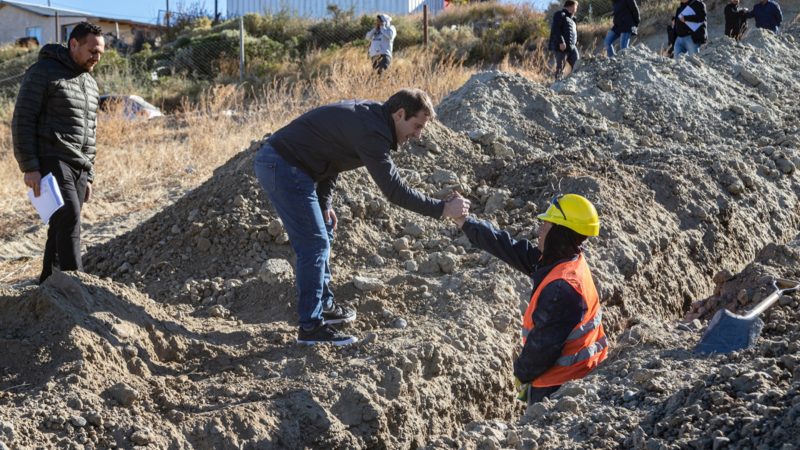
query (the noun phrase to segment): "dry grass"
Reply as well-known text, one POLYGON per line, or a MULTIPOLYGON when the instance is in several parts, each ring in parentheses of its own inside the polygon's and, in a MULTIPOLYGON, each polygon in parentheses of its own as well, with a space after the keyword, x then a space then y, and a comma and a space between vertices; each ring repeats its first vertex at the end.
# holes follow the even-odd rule
MULTIPOLYGON (((466 81, 473 71, 452 60, 437 61, 420 49, 398 53, 390 70, 384 77, 374 76, 362 49, 345 49, 325 63, 318 54, 310 56, 308 63, 316 65, 319 75, 311 81, 279 82, 253 90, 232 86, 219 86, 208 89, 197 104, 184 103, 181 112, 172 116, 146 121, 127 121, 121 111, 113 111, 98 120, 95 198, 85 209, 86 222, 101 222, 118 215, 147 210, 157 210, 176 195, 196 186, 209 177, 213 170, 261 136, 284 125, 290 120, 310 108, 348 98, 368 98, 382 101, 401 87, 418 87, 428 91, 436 102, 466 81)), ((1 110, 0 135, 0 238, 9 238, 19 233, 22 228, 36 223, 36 217, 27 202, 24 185, 11 148, 10 132, 11 106, 1 110)))
POLYGON ((612 27, 612 23, 610 18, 586 23, 579 23, 577 27, 580 47, 593 51, 599 48, 598 45, 602 47, 605 36, 612 27))
POLYGON ((508 56, 497 68, 503 72, 517 73, 529 79, 542 83, 552 82, 554 70, 551 63, 552 54, 547 48, 547 41, 541 40, 537 45, 535 49, 515 63, 510 62, 508 56))

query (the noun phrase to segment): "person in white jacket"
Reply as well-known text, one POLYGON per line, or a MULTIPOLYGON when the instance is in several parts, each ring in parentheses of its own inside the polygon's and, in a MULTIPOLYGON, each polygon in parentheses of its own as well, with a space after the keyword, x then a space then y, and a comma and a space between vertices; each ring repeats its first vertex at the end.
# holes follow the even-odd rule
POLYGON ((376 18, 376 26, 366 34, 366 39, 370 41, 369 51, 369 55, 372 60, 373 69, 380 75, 389 67, 392 57, 393 42, 396 36, 396 28, 391 23, 391 17, 385 14, 378 14, 376 18))

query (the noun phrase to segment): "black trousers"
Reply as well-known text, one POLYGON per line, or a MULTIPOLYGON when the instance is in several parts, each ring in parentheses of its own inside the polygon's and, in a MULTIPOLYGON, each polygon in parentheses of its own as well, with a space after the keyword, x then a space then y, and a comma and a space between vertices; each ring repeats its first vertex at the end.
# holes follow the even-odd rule
POLYGON ((527 404, 530 405, 534 403, 541 402, 559 389, 560 385, 556 386, 544 387, 537 387, 529 386, 527 404))
POLYGON ((383 54, 385 55, 379 55, 372 58, 372 64, 373 68, 380 76, 384 71, 388 69, 391 63, 391 56, 383 54))
POLYGON ((556 64, 555 81, 561 80, 563 73, 565 59, 570 66, 572 71, 580 57, 577 48, 573 48, 566 51, 554 50, 556 64))
POLYGON ((54 158, 42 158, 40 162, 40 170, 42 177, 51 172, 57 181, 65 204, 51 216, 49 223, 48 234, 44 252, 43 267, 39 280, 40 284, 51 275, 54 270, 68 271, 83 270, 81 254, 80 229, 81 222, 80 217, 82 206, 85 198, 88 181, 88 171, 74 168, 62 161, 54 158))

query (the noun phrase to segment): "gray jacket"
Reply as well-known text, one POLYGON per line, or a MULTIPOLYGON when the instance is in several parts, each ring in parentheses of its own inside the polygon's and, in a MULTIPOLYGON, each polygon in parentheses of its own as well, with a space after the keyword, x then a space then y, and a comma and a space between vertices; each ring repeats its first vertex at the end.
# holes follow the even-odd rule
POLYGON ((353 100, 323 106, 310 110, 273 134, 268 141, 278 154, 291 165, 300 168, 318 184, 316 190, 321 208, 331 209, 333 193, 339 173, 365 166, 372 178, 389 201, 399 206, 426 216, 440 218, 444 208, 444 201, 431 198, 409 187, 403 180, 390 155, 390 150, 396 150, 398 145, 393 119, 386 107, 377 102, 362 100, 353 100))
POLYGON ((73 61, 67 48, 59 44, 47 44, 40 50, 38 61, 27 69, 16 101, 12 122, 12 137, 15 157, 21 170, 27 172, 40 170, 40 158, 57 158, 75 168, 88 171, 88 180, 93 182, 94 172, 96 125, 96 113, 98 105, 98 87, 93 77, 73 61))
POLYGON ((391 17, 384 14, 379 14, 378 16, 382 21, 383 23, 379 30, 373 27, 366 35, 366 39, 370 40, 369 55, 371 57, 382 55, 392 56, 393 42, 396 36, 396 28, 391 23, 391 17))

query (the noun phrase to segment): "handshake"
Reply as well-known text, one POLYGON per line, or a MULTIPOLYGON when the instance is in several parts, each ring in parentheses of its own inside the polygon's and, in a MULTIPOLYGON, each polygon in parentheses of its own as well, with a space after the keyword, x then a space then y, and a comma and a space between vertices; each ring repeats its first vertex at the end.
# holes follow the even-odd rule
POLYGON ((469 209, 471 205, 470 201, 462 196, 456 190, 452 194, 445 199, 445 203, 444 210, 441 217, 453 219, 459 227, 462 227, 469 213, 469 209))

